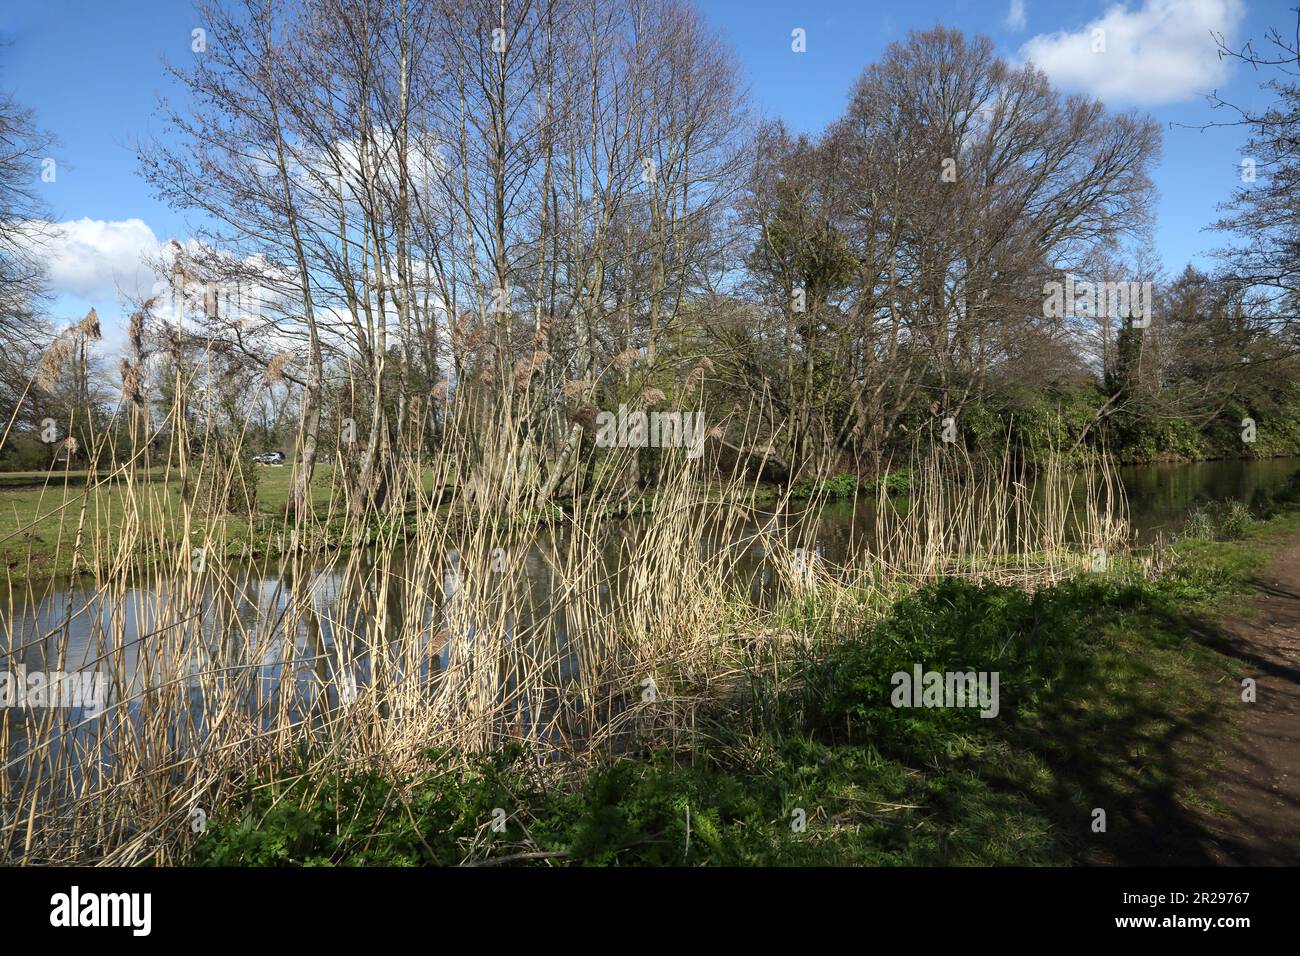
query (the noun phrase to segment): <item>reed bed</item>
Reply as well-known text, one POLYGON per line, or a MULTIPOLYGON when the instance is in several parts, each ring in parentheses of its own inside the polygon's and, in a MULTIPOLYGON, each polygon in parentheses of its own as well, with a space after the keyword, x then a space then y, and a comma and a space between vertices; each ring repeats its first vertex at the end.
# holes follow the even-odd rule
POLYGON ((173 452, 163 476, 208 491, 179 496, 140 460, 117 464, 79 490, 49 482, 49 507, 73 534, 75 586, 32 583, 7 591, 0 627, 6 668, 95 673, 107 689, 102 711, 57 707, 0 710, 0 858, 11 863, 179 863, 206 819, 220 814, 246 785, 372 769, 396 779, 519 743, 543 772, 562 773, 618 751, 691 745, 699 715, 812 643, 861 633, 900 593, 943 575, 969 575, 1035 586, 1087 568, 1090 553, 1122 551, 1127 539, 1123 494, 1106 459, 1078 470, 1052 449, 1035 469, 1010 445, 990 460, 975 460, 958 446, 918 441, 911 458, 912 489, 904 500, 879 492, 873 521, 843 561, 831 561, 818 549, 818 500, 795 505, 787 488, 775 503, 760 506, 755 480, 740 461, 722 471, 717 456, 664 451, 649 516, 633 522, 608 517, 636 450, 611 448, 598 469, 579 469, 558 501, 545 493, 545 465, 508 414, 450 416, 438 454, 394 463, 387 502, 358 510, 337 481, 322 508, 275 519, 249 514, 246 523, 280 546, 278 555, 247 561, 231 550, 232 518, 209 507, 245 480, 243 443, 204 449, 195 461, 173 452))

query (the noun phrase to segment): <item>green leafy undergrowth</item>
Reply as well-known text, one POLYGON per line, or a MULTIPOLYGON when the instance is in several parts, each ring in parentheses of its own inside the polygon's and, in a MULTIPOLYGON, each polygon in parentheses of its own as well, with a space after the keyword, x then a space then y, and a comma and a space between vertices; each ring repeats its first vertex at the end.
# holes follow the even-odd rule
MULTIPOLYGON (((1221 688, 1236 674, 1199 612, 1243 589, 1264 559, 1259 547, 1269 523, 1259 523, 1246 542, 1180 542, 1173 567, 1154 583, 1087 575, 1030 593, 1002 585, 948 579, 903 597, 871 630, 834 636, 775 681, 757 669, 751 680, 752 703, 718 719, 691 752, 630 754, 582 772, 542 773, 543 761, 514 748, 456 772, 442 770, 394 783, 380 775, 253 786, 225 818, 215 818, 191 849, 193 862, 218 865, 447 864, 498 859, 520 864, 757 865, 1057 864, 1167 860, 1172 834, 1196 825, 1192 810, 1207 800, 1200 788, 1211 766, 1208 735, 1222 725, 1230 698, 1221 688), (979 707, 894 707, 895 674, 912 674, 916 664, 924 671, 998 674, 997 716, 983 717, 979 707), (1106 810, 1107 832, 1094 832, 1095 810, 1106 810)), ((449 766, 449 755, 430 754, 430 766, 449 766)), ((1292 528, 1296 516, 1274 518, 1292 528)))

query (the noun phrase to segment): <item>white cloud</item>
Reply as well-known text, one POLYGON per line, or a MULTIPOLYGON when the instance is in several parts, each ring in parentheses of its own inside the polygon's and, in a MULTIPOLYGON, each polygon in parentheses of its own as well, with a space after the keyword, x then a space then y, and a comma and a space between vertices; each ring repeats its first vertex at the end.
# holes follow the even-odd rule
POLYGON ((1126 4, 1117 4, 1078 31, 1036 35, 1022 46, 1019 55, 1040 67, 1060 86, 1089 93, 1109 102, 1126 102, 1151 105, 1188 99, 1224 83, 1229 75, 1229 64, 1219 59, 1212 31, 1230 38, 1246 13, 1242 0, 1144 0, 1140 9, 1130 10, 1126 4), (1104 37, 1104 52, 1093 52, 1096 36, 1104 37))
POLYGON ((1011 30, 1016 31, 1024 30, 1027 24, 1025 0, 1011 0, 1010 7, 1006 18, 1004 22, 1006 27, 1011 30))
POLYGON ((57 234, 50 238, 42 249, 42 257, 47 262, 51 291, 57 296, 73 296, 94 304, 102 311, 115 308, 123 294, 136 298, 146 298, 157 278, 144 259, 159 254, 160 244, 151 228, 139 218, 111 221, 85 218, 53 224, 57 234))

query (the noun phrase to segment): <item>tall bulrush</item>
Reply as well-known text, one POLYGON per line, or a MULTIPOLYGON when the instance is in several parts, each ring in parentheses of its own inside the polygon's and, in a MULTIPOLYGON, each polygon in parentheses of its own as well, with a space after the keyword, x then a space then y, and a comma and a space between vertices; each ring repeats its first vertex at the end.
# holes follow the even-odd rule
MULTIPOLYGON (((314 510, 285 512, 255 535, 287 544, 281 553, 249 562, 232 552, 232 516, 213 513, 174 491, 173 471, 223 489, 238 481, 243 448, 175 446, 162 476, 109 462, 115 482, 88 481, 78 507, 66 498, 59 515, 97 532, 80 536, 88 577, 54 601, 54 590, 10 600, 4 618, 5 660, 48 670, 92 671, 105 677, 107 696, 100 714, 65 708, 3 712, 0 857, 11 862, 179 863, 207 819, 221 816, 243 787, 291 775, 323 780, 332 772, 367 769, 399 779, 427 766, 434 747, 450 762, 520 742, 554 768, 578 766, 630 746, 690 746, 699 711, 727 697, 754 674, 755 647, 766 667, 816 641, 861 631, 898 591, 945 574, 979 575, 1030 583, 1075 571, 1088 547, 1115 547, 1123 540, 1122 499, 1106 462, 1084 472, 1067 472, 1050 453, 1034 474, 1012 447, 983 463, 943 443, 918 443, 911 460, 912 489, 905 504, 879 493, 873 524, 844 562, 830 562, 818 549, 817 500, 795 507, 788 486, 774 503, 764 503, 742 459, 723 467, 715 448, 696 460, 667 449, 643 520, 610 519, 619 484, 604 477, 629 470, 636 448, 601 449, 600 465, 554 482, 511 414, 494 415, 445 399, 441 443, 388 462, 392 494, 362 515, 350 514, 344 495, 329 493, 314 510)), ((411 411, 411 428, 422 430, 433 403, 411 411)), ((169 430, 180 442, 186 427, 178 417, 169 430)))

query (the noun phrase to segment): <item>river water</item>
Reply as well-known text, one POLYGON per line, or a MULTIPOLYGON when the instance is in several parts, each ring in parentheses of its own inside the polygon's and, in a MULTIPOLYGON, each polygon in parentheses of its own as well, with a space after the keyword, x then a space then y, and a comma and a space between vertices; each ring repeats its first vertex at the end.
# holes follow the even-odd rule
MULTIPOLYGON (((163 585, 133 587, 109 597, 78 587, 50 594, 37 602, 0 610, 0 674, 110 672, 109 700, 129 699, 152 680, 138 646, 176 629, 194 624, 193 659, 185 665, 196 674, 213 661, 239 660, 239 666, 259 672, 246 686, 248 712, 260 712, 291 672, 306 710, 335 706, 348 694, 348 680, 364 686, 373 676, 369 649, 354 636, 367 630, 413 629, 428 634, 428 642, 411 676, 423 684, 448 663, 449 610, 457 598, 456 572, 439 569, 442 580, 431 588, 439 597, 417 609, 404 608, 393 596, 356 599, 357 589, 341 589, 345 572, 328 568, 291 572, 286 564, 226 568, 221 589, 175 601, 163 585), (250 655, 248 633, 275 633, 274 621, 287 616, 292 619, 293 645, 281 638, 260 643, 250 655), (295 588, 291 573, 311 575, 305 614, 301 587, 295 588), (172 617, 174 607, 199 608, 197 621, 172 617), (350 668, 347 681, 339 681, 340 667, 350 668), (242 641, 239 653, 222 649, 242 641)), ((1247 503, 1256 513, 1300 471, 1300 458, 1135 466, 1118 469, 1128 502, 1129 523, 1138 545, 1178 534, 1189 511, 1201 505, 1232 499, 1247 503)), ((869 540, 876 502, 835 502, 825 505, 816 521, 810 543, 819 559, 833 564, 849 558, 869 540)), ((506 640, 529 631, 531 622, 551 615, 559 586, 554 563, 541 552, 529 554, 524 564, 527 595, 519 614, 507 627, 506 640)), ((749 589, 758 597, 772 582, 771 569, 764 569, 765 540, 753 534, 737 572, 749 575, 749 589)), ((608 522, 601 539, 590 544, 614 563, 644 518, 608 522)), ((548 632, 548 640, 559 643, 557 682, 578 662, 563 649, 567 625, 562 619, 548 632)), ((24 733, 6 735, 10 767, 24 733)), ((617 587, 610 585, 600 596, 604 604, 619 600, 617 587)), ((402 574, 421 573, 407 562, 396 565, 402 574)), ((82 710, 93 722, 95 706, 82 710)), ((18 724, 26 723, 33 711, 28 708, 18 724)))

